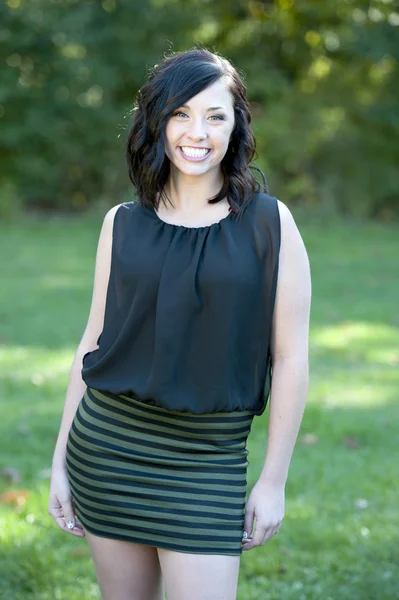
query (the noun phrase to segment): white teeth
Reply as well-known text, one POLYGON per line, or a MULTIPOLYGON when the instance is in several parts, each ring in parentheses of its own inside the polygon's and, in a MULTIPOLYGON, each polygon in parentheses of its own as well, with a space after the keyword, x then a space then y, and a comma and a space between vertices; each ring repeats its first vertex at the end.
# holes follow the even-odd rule
POLYGON ((190 157, 202 157, 206 155, 209 151, 208 149, 196 149, 188 147, 181 147, 184 154, 185 154, 190 157))

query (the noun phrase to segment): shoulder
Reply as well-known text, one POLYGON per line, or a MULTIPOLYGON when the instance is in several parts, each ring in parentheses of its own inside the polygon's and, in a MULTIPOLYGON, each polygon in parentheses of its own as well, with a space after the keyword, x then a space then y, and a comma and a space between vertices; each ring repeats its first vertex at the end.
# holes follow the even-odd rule
POLYGON ((120 203, 122 204, 118 204, 110 208, 106 213, 104 217, 104 221, 112 223, 115 217, 115 215, 118 211, 120 207, 124 206, 124 203, 120 203))
POLYGON ((125 204, 121 203, 114 206, 108 209, 103 218, 100 234, 100 244, 102 245, 104 244, 111 245, 113 237, 114 231, 115 216, 118 212, 118 210, 125 204))
POLYGON ((277 206, 280 218, 281 223, 285 226, 290 223, 291 225, 295 222, 292 213, 288 207, 285 203, 278 199, 276 199, 277 201, 277 206))
POLYGON ((138 203, 134 201, 129 202, 124 202, 116 205, 110 208, 106 213, 104 217, 104 224, 107 226, 113 226, 117 213, 123 220, 123 215, 126 215, 135 208, 138 203))
POLYGON ((279 214, 281 234, 281 243, 288 247, 292 247, 293 250, 303 245, 303 241, 297 225, 295 221, 294 217, 291 211, 285 203, 280 200, 277 200, 277 205, 279 214))
POLYGON ((262 224, 262 228, 266 230, 268 235, 274 240, 276 245, 279 249, 280 259, 280 267, 287 259, 294 262, 298 261, 303 264, 306 264, 308 260, 305 245, 293 215, 288 206, 282 201, 276 197, 265 193, 258 193, 256 196, 257 222, 262 224))
POLYGON ((107 237, 112 240, 118 240, 118 245, 122 244, 125 240, 134 235, 137 230, 136 226, 138 222, 136 218, 137 215, 136 210, 139 205, 139 203, 135 201, 123 202, 112 207, 105 214, 103 222, 103 228, 106 232, 107 237))
POLYGON ((278 225, 282 242, 284 236, 285 241, 291 242, 295 244, 300 236, 299 231, 292 213, 286 204, 276 197, 265 193, 259 193, 257 196, 257 202, 260 207, 259 210, 267 214, 269 223, 272 217, 278 225))
POLYGON ((280 217, 281 242, 280 249, 280 268, 287 272, 291 272, 293 277, 301 277, 306 279, 305 275, 309 272, 310 267, 309 260, 305 245, 301 234, 291 211, 286 204, 278 199, 278 209, 280 217))

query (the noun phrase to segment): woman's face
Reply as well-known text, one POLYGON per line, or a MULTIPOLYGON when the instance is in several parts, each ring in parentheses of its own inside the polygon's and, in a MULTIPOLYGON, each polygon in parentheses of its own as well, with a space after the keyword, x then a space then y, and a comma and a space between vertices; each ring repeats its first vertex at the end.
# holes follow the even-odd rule
POLYGON ((202 175, 214 169, 218 168, 228 148, 230 137, 235 125, 234 118, 233 99, 224 81, 220 79, 209 87, 205 89, 174 111, 167 124, 166 131, 165 152, 171 163, 171 169, 175 168, 187 175, 202 175))

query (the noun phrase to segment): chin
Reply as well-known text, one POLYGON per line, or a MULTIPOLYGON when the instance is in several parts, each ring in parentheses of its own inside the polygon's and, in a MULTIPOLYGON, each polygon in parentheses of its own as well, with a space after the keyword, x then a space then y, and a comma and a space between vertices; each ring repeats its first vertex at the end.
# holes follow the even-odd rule
POLYGON ((202 173, 207 171, 215 166, 214 164, 194 163, 190 163, 183 161, 185 160, 181 161, 171 162, 176 170, 177 168, 179 171, 186 172, 192 174, 202 173))

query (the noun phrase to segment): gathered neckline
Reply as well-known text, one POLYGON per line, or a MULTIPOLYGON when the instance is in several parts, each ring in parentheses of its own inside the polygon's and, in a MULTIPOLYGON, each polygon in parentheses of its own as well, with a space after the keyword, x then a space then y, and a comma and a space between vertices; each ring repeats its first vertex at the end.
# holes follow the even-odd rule
POLYGON ((200 226, 188 226, 181 224, 176 224, 167 222, 160 218, 153 206, 149 207, 143 207, 152 215, 153 215, 158 222, 168 227, 185 230, 207 230, 218 226, 221 227, 223 222, 229 220, 233 214, 233 212, 230 208, 229 214, 224 217, 218 221, 208 225, 200 226))

